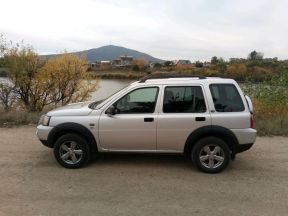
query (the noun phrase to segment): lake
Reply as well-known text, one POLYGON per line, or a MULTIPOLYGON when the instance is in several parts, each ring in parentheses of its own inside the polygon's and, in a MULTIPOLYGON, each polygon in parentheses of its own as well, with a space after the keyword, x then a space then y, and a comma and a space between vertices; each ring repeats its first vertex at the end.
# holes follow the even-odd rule
MULTIPOLYGON (((101 79, 100 81, 99 88, 93 93, 92 94, 91 100, 99 100, 107 98, 115 92, 123 88, 133 82, 135 80, 117 79, 101 79)), ((6 78, 0 77, 0 83, 9 83, 8 79, 6 78)))
POLYGON ((135 80, 111 79, 101 79, 100 81, 100 85, 97 91, 92 94, 92 100, 99 100, 104 99, 108 97, 117 91, 123 88, 133 82, 135 80))

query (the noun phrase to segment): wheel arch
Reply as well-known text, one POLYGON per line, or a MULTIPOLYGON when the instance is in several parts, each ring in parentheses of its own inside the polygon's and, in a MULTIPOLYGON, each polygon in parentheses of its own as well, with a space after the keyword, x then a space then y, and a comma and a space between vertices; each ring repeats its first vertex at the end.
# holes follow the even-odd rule
POLYGON ((63 123, 56 126, 50 131, 47 141, 49 146, 53 148, 55 143, 57 139, 65 134, 70 133, 78 134, 79 135, 83 137, 88 143, 91 149, 91 154, 94 155, 98 152, 97 145, 95 138, 91 132, 85 127, 84 126, 77 123, 71 123, 63 123))
POLYGON ((216 126, 212 125, 214 126, 205 126, 197 129, 190 134, 187 139, 184 148, 184 154, 189 157, 192 149, 197 141, 202 138, 210 136, 216 137, 221 139, 226 142, 232 153, 232 157, 234 157, 236 153, 236 147, 237 147, 239 143, 237 138, 232 131, 224 127, 220 126, 216 126))

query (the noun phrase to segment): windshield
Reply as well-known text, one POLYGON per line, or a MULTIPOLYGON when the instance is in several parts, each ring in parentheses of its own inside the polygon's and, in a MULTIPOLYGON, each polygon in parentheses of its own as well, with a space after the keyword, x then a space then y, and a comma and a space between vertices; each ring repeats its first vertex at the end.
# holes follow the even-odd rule
POLYGON ((89 108, 94 109, 98 109, 105 105, 106 103, 107 102, 114 96, 117 94, 118 94, 123 91, 131 85, 132 84, 130 84, 126 86, 117 91, 105 99, 104 99, 97 101, 92 102, 89 106, 89 108))

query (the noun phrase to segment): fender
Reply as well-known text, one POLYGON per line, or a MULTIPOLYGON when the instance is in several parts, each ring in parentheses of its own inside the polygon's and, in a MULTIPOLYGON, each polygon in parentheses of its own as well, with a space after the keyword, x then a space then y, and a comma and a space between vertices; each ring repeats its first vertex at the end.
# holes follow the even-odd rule
POLYGON ((92 154, 93 153, 97 153, 98 152, 97 145, 96 141, 92 133, 85 127, 77 123, 70 122, 66 123, 63 123, 56 126, 51 130, 48 136, 47 143, 49 146, 53 148, 56 141, 59 137, 65 134, 70 133, 75 133, 80 135, 87 140, 89 145, 90 145, 92 154))
POLYGON ((238 140, 234 133, 230 130, 221 126, 218 126, 213 125, 209 126, 205 126, 197 129, 190 134, 187 139, 185 144, 184 151, 185 155, 190 155, 190 153, 193 147, 197 141, 203 137, 212 136, 217 137, 225 141, 229 147, 232 152, 232 158, 234 157, 236 153, 237 147, 239 144, 238 140))

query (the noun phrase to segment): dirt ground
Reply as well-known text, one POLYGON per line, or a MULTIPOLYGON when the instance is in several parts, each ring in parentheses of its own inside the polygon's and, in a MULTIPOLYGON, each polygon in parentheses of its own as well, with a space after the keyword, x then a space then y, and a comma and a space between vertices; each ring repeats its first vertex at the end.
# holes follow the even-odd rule
POLYGON ((255 145, 248 151, 239 155, 224 172, 214 175, 201 173, 180 155, 102 155, 85 168, 77 170, 70 170, 60 167, 54 159, 52 150, 45 147, 37 140, 34 127, 0 128, 0 215, 113 215, 133 216, 144 215, 226 215, 269 216, 288 215, 288 138, 282 137, 258 137, 255 145))

